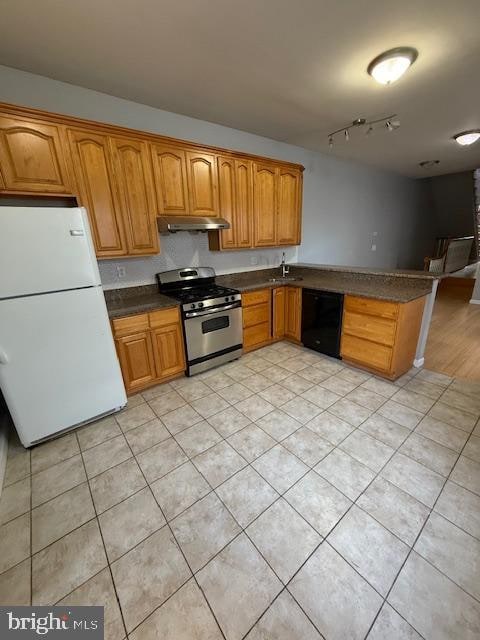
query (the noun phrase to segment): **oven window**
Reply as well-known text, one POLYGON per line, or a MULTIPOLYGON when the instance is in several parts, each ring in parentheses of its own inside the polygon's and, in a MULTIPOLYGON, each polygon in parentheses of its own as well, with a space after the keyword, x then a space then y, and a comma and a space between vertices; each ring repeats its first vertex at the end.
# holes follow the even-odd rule
POLYGON ((225 315, 220 317, 207 320, 202 323, 202 333, 205 334, 222 329, 229 327, 230 323, 229 315, 225 315))

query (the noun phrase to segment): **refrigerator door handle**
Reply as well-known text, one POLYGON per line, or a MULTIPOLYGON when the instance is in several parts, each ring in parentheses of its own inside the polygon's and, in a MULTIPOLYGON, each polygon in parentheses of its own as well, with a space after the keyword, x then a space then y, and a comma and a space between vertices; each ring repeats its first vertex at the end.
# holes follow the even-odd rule
POLYGON ((6 365, 9 361, 9 359, 5 351, 0 346, 0 364, 6 365))

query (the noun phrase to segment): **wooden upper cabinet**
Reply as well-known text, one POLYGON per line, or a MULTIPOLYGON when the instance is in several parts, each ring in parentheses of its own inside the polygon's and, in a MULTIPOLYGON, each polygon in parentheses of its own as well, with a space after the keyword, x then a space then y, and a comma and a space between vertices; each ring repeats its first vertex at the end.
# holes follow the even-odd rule
POLYGON ((235 227, 235 243, 237 248, 247 248, 252 247, 253 198, 252 171, 252 162, 247 160, 237 160, 235 162, 235 199, 236 203, 234 223, 235 227))
POLYGON ((277 184, 277 168, 272 164, 254 163, 253 176, 254 228, 254 246, 272 246, 276 244, 276 240, 277 184))
POLYGON ((171 145, 155 144, 151 144, 151 150, 153 163, 155 183, 159 210, 160 214, 183 215, 188 215, 190 212, 187 178, 186 159, 185 151, 171 145))
POLYGON ((73 159, 74 168, 81 202, 87 209, 95 245, 97 256, 102 257, 126 255, 127 251, 124 228, 114 181, 114 176, 108 136, 86 130, 71 129, 68 133, 73 159))
POLYGON ((221 249, 231 249, 237 247, 236 238, 237 225, 236 204, 235 171, 235 159, 226 157, 218 157, 219 183, 220 209, 221 216, 227 220, 230 224, 230 228, 220 232, 221 249))
POLYGON ((111 142, 114 163, 115 177, 120 203, 120 208, 124 226, 128 253, 141 255, 158 253, 159 249, 158 234, 156 223, 156 200, 154 190, 150 158, 147 143, 142 141, 125 138, 112 138, 111 142))
POLYGON ((299 170, 281 167, 279 170, 278 183, 278 202, 277 235, 276 240, 278 245, 292 245, 300 243, 300 228, 301 224, 300 215, 302 175, 299 170))
POLYGON ((218 198, 218 181, 216 156, 212 154, 191 151, 187 151, 186 155, 187 163, 187 170, 190 204, 190 209, 189 213, 193 216, 218 216, 219 207, 218 198))
POLYGON ((19 117, 9 117, 0 115, 0 169, 3 179, 3 187, 7 190, 24 192, 45 193, 72 193, 64 150, 63 129, 61 125, 49 124, 19 117))

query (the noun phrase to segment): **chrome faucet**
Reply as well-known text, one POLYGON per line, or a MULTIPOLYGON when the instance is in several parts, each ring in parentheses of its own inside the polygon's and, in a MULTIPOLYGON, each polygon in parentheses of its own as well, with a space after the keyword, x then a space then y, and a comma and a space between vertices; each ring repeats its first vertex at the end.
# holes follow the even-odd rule
POLYGON ((285 252, 283 252, 282 255, 282 260, 281 264, 282 272, 282 277, 285 278, 289 273, 290 266, 286 264, 285 259, 285 252))

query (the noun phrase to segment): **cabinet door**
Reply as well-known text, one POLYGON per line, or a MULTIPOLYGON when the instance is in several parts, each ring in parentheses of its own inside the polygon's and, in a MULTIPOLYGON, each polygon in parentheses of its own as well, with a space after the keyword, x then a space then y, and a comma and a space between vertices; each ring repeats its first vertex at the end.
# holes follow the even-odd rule
POLYGON ((276 243, 276 193, 277 175, 276 166, 269 164, 264 164, 254 163, 254 170, 254 246, 274 246, 276 243))
POLYGON ((236 238, 237 234, 235 174, 235 159, 226 157, 218 157, 219 179, 220 212, 222 217, 226 219, 231 225, 230 229, 227 229, 220 232, 221 249, 231 249, 237 247, 236 238))
POLYGON ((68 132, 79 193, 81 203, 87 208, 97 256, 104 257, 125 255, 127 250, 120 206, 115 188, 114 176, 108 136, 85 130, 73 129, 68 132))
POLYGON ((297 287, 285 287, 285 335, 290 338, 297 341, 301 341, 301 288, 297 287))
POLYGON ((290 245, 299 244, 300 240, 300 202, 301 174, 298 170, 287 168, 280 168, 278 180, 278 205, 277 228, 277 245, 290 245))
POLYGON ((147 143, 129 139, 116 138, 111 140, 114 161, 115 175, 126 238, 128 254, 141 255, 158 253, 159 249, 156 221, 156 206, 152 175, 147 143))
POLYGON ((170 145, 152 144, 151 148, 154 171, 155 186, 156 190, 159 210, 159 213, 177 215, 186 215, 190 214, 189 207, 185 151, 170 145))
POLYGON ((133 391, 149 384, 155 380, 156 376, 155 366, 150 331, 145 331, 115 339, 116 345, 121 368, 122 374, 127 391, 133 391))
POLYGON ((285 334, 285 287, 279 287, 274 289, 273 290, 273 338, 278 339, 282 338, 285 334))
POLYGON ((185 370, 185 361, 183 343, 183 339, 180 325, 176 323, 156 328, 152 330, 152 334, 154 354, 157 375, 158 379, 174 375, 185 370))
POLYGON ((194 216, 217 216, 219 211, 218 196, 218 185, 216 155, 197 152, 187 152, 187 171, 189 191, 190 207, 190 214, 194 216))
POLYGON ((60 125, 48 124, 15 117, 0 116, 0 165, 5 189, 24 192, 65 193, 72 193, 69 181, 63 145, 62 130, 60 125))
POLYGON ((235 246, 238 248, 248 248, 252 246, 252 222, 253 196, 252 173, 252 165, 251 161, 245 160, 235 160, 235 215, 234 219, 235 231, 235 246))

